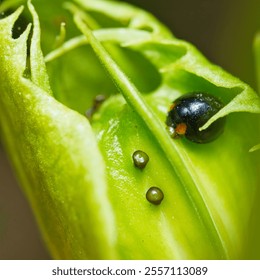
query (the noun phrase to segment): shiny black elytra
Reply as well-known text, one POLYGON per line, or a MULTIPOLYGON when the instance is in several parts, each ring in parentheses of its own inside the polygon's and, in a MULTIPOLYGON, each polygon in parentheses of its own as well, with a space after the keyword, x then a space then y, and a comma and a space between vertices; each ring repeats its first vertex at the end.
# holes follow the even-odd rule
POLYGON ((173 138, 184 136, 189 140, 198 143, 207 143, 213 141, 223 133, 225 121, 225 118, 221 118, 216 121, 212 124, 206 129, 201 131, 199 129, 214 115, 224 106, 222 102, 214 96, 206 93, 199 92, 195 93, 189 93, 180 97, 174 101, 168 113, 166 121, 167 126, 170 133, 173 138))

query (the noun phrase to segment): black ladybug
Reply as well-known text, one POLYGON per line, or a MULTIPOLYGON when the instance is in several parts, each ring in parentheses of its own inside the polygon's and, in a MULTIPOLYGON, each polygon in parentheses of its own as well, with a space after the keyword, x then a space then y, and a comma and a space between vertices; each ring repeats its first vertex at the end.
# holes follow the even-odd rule
POLYGON ((214 96, 206 93, 199 92, 195 93, 190 93, 186 94, 175 100, 171 106, 167 116, 166 122, 169 131, 172 137, 176 138, 184 136, 191 141, 198 143, 205 143, 210 142, 216 139, 224 130, 225 118, 220 118, 210 125, 207 129, 203 130, 199 130, 204 124, 224 106, 222 102, 214 96))

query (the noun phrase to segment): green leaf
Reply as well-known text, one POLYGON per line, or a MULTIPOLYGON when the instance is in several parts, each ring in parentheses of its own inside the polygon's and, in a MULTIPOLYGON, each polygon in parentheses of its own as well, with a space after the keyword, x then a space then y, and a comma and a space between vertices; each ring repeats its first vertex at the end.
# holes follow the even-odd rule
POLYGON ((259 125, 260 101, 258 95, 247 85, 209 62, 191 44, 177 39, 170 34, 169 30, 148 13, 124 3, 111 1, 76 0, 74 4, 68 3, 64 6, 72 13, 80 34, 72 24, 69 14, 60 11, 59 4, 64 1, 50 2, 50 6, 40 1, 33 2, 45 22, 50 22, 54 15, 46 13, 53 5, 55 13, 64 15, 67 22, 66 32, 67 40, 45 57, 47 72, 39 44, 41 30, 43 48, 47 50, 53 37, 51 23, 45 23, 43 29, 39 27, 38 16, 29 2, 29 8, 33 18, 33 38, 28 41, 31 25, 16 39, 12 38, 12 28, 22 9, 0 21, 0 84, 0 124, 3 139, 18 175, 34 211, 48 246, 54 258, 79 259, 226 259, 252 258, 253 254, 248 251, 249 236, 254 227, 250 223, 256 190, 259 183, 259 158, 256 152, 248 153, 259 137, 259 125), (168 110, 173 100, 186 93, 198 91, 207 92, 220 98, 226 105, 202 129, 221 117, 228 116, 224 133, 216 141, 202 145, 192 143, 185 139, 171 139, 167 132, 165 122, 168 110), (91 123, 82 114, 91 105, 93 97, 103 92, 109 97, 94 114, 91 123), (146 192, 152 186, 157 186, 164 192, 164 198, 160 205, 152 205, 146 198, 146 192), (144 150, 151 158, 143 171, 133 165, 132 154, 137 150, 144 150), (30 56, 27 56, 27 45, 30 45, 30 56), (99 59, 107 72, 102 68, 99 59))
MULTIPOLYGON (((152 255, 150 244, 154 244, 158 238, 172 245, 170 251, 175 253, 174 257, 179 258, 215 258, 230 258, 241 255, 242 241, 241 234, 245 229, 235 217, 238 210, 230 194, 236 195, 237 171, 232 168, 219 180, 223 167, 215 164, 216 158, 221 161, 226 161, 230 157, 236 162, 240 162, 237 147, 232 149, 235 135, 225 140, 225 149, 219 144, 219 148, 208 146, 208 154, 202 157, 200 148, 194 155, 172 141, 152 111, 142 98, 137 89, 117 66, 105 50, 93 36, 80 18, 80 13, 75 15, 77 25, 84 34, 119 89, 132 109, 127 111, 124 107, 113 117, 104 117, 113 109, 109 108, 98 119, 97 124, 100 137, 100 147, 107 158, 108 166, 114 165, 111 169, 111 186, 118 186, 119 190, 118 198, 113 187, 113 196, 117 202, 124 187, 129 196, 122 203, 135 211, 130 211, 123 216, 120 212, 120 225, 134 217, 135 221, 134 225, 138 224, 136 220, 137 212, 145 213, 139 218, 139 230, 146 220, 151 220, 152 213, 139 201, 135 203, 127 201, 133 192, 140 197, 144 197, 145 192, 150 184, 157 181, 155 178, 166 169, 168 174, 175 174, 175 180, 165 175, 165 182, 160 175, 160 183, 168 193, 169 197, 174 198, 174 185, 176 188, 175 193, 183 192, 175 198, 182 205, 195 205, 185 214, 174 203, 174 210, 170 204, 159 210, 162 217, 154 216, 155 220, 151 223, 156 227, 150 231, 160 235, 153 235, 147 244, 143 244, 143 250, 152 255), (138 144, 146 151, 154 142, 163 150, 159 152, 155 150, 150 152, 153 156, 157 154, 163 154, 162 158, 154 160, 161 163, 167 161, 170 166, 161 168, 155 165, 154 169, 159 172, 141 187, 139 183, 135 184, 129 179, 136 176, 134 172, 120 183, 126 172, 121 176, 117 172, 115 177, 113 170, 121 170, 123 165, 129 172, 129 161, 131 152, 140 149, 132 139, 145 139, 144 135, 140 136, 140 132, 149 129, 153 140, 138 144), (171 229, 171 239, 167 234, 167 230, 161 227, 167 215, 169 221, 178 214, 175 213, 183 213, 177 224, 183 230, 174 235, 177 225, 171 229), (179 240, 181 244, 192 243, 203 243, 207 245, 202 247, 202 252, 192 246, 185 246, 185 252, 173 248, 179 240), (194 229, 187 223, 187 217, 192 217, 194 229), (223 197, 229 201, 230 207, 224 206, 223 197), (186 232, 192 232, 188 237, 189 242, 183 238, 186 232), (196 174, 198 169, 203 170, 202 174, 196 174), (109 139, 114 139, 113 146, 110 143, 109 139), (221 215, 225 216, 225 220, 221 220, 221 215), (99 123, 104 118, 103 126, 99 123), (128 155, 128 160, 121 155, 128 155), (126 139, 131 139, 126 145, 126 139), (232 194, 232 185, 235 186, 232 194), (106 123, 110 124, 104 129, 106 123), (209 239, 208 243, 204 240, 209 239)), ((225 89, 231 96, 228 104, 209 124, 220 117, 232 112, 245 111, 259 113, 260 104, 258 96, 247 86, 229 75, 219 68, 210 64, 191 46, 186 43, 168 39, 164 41, 160 38, 159 42, 154 38, 137 42, 122 42, 120 37, 121 45, 130 47, 142 52, 158 67, 164 77, 162 81, 167 81, 160 90, 159 95, 169 82, 172 88, 173 82, 183 85, 181 79, 176 82, 180 70, 189 75, 193 74, 201 78, 201 84, 207 82, 221 89, 220 94, 225 89), (174 59, 181 61, 173 61, 171 56, 166 56, 171 50, 183 55, 174 59), (177 45, 182 51, 174 49, 177 45), (234 96, 235 92, 240 93, 234 96)), ((245 160, 245 166, 240 165, 245 181, 240 180, 239 185, 244 186, 248 184, 251 186, 251 190, 246 189, 243 198, 244 203, 243 212, 252 202, 253 194, 258 180, 256 175, 251 175, 256 178, 249 183, 243 168, 248 164, 245 160)), ((153 92, 150 97, 157 97, 153 110, 158 110, 158 92, 153 92)), ((199 90, 203 92, 203 87, 196 89, 196 83, 192 83, 193 91, 199 90)), ((147 230, 144 226, 142 235, 146 234, 147 230)), ((157 257, 160 258, 161 250, 157 251, 157 257)), ((123 230, 129 229, 128 222, 123 230)), ((137 238, 133 233, 133 241, 137 238)), ((252 171, 247 169, 248 175, 252 171)), ((248 150, 243 150, 246 155, 248 150)))
POLYGON ((17 39, 12 39, 12 27, 22 10, 21 8, 11 15, 0 21, 0 50, 0 68, 1 100, 0 105, 1 117, 0 121, 5 143, 24 189, 34 211, 48 246, 55 258, 111 258, 115 256, 112 245, 115 238, 113 215, 111 207, 106 196, 107 189, 105 175, 105 165, 98 149, 94 134, 86 118, 62 105, 53 98, 47 90, 48 86, 46 78, 45 66, 42 62, 42 55, 38 43, 39 33, 37 16, 29 1, 29 7, 32 13, 34 22, 34 31, 31 41, 31 46, 35 49, 31 51, 30 62, 31 79, 23 77, 26 65, 27 53, 26 48, 30 27, 17 39), (89 169, 93 172, 85 172, 89 169), (84 242, 91 239, 91 242, 84 242))

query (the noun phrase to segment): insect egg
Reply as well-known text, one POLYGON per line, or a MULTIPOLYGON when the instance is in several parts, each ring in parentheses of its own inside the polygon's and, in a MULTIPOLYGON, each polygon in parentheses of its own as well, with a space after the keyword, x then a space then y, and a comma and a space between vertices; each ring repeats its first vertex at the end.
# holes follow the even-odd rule
POLYGON ((208 94, 206 93, 198 92, 196 93, 190 93, 186 94, 175 100, 171 106, 166 119, 166 124, 170 133, 171 137, 176 138, 184 136, 189 140, 198 143, 205 143, 210 142, 216 139, 224 130, 225 118, 221 118, 212 123, 208 128, 204 130, 199 130, 203 125, 224 106, 222 102, 214 96, 208 94))
POLYGON ((154 187, 149 188, 147 192, 146 193, 146 199, 151 203, 155 205, 159 205, 162 201, 164 197, 164 195, 161 189, 157 187, 153 186, 154 187))
POLYGON ((140 150, 138 150, 134 152, 132 156, 134 164, 137 168, 141 169, 145 168, 145 167, 147 164, 149 160, 149 156, 144 152, 140 150))

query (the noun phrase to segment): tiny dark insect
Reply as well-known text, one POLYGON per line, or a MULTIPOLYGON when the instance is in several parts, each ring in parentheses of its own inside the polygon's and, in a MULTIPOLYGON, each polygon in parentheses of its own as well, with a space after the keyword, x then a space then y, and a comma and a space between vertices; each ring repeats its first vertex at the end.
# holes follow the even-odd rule
POLYGON ((185 136, 189 140, 198 143, 206 143, 210 142, 214 140, 223 133, 225 122, 225 117, 219 119, 210 125, 207 129, 203 130, 199 130, 204 124, 224 106, 220 100, 213 96, 206 93, 197 92, 199 93, 190 93, 186 94, 175 100, 171 106, 167 116, 166 122, 170 135, 174 138, 185 136))
POLYGON ((85 114, 86 114, 86 117, 90 120, 92 119, 93 115, 100 107, 102 103, 106 100, 106 96, 101 94, 99 95, 97 95, 93 100, 93 106, 87 110, 85 114))
POLYGON ((149 188, 147 192, 146 193, 146 198, 149 202, 153 204, 158 205, 161 203, 164 197, 164 195, 161 189, 157 187, 153 186, 154 187, 149 188))
POLYGON ((145 168, 145 167, 147 164, 149 160, 149 156, 144 152, 140 150, 138 150, 134 152, 132 156, 134 164, 137 168, 141 169, 145 168))

